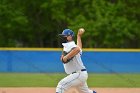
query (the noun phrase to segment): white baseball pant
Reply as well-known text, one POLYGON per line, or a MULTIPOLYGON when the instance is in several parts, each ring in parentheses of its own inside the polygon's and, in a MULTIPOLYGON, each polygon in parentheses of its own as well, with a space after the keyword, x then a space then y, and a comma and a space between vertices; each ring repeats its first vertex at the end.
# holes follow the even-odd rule
POLYGON ((56 93, 65 93, 65 90, 66 92, 69 88, 74 87, 78 90, 79 93, 93 93, 93 91, 88 88, 87 84, 86 80, 87 81, 88 76, 87 71, 77 71, 79 72, 75 73, 69 75, 63 79, 59 82, 56 89, 56 93))

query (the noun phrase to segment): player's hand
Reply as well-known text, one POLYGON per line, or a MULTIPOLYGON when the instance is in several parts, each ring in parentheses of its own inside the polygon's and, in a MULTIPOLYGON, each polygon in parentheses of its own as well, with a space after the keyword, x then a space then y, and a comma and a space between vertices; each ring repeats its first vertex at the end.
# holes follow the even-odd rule
POLYGON ((67 56, 63 56, 62 59, 63 62, 66 63, 68 59, 67 60, 67 56))
POLYGON ((85 31, 85 29, 84 28, 80 28, 78 31, 77 36, 82 36, 82 35, 85 31))
POLYGON ((63 55, 61 55, 60 59, 62 62, 62 58, 65 56, 63 55))
POLYGON ((60 58, 63 63, 66 63, 68 60, 66 56, 62 55, 61 56, 60 58))

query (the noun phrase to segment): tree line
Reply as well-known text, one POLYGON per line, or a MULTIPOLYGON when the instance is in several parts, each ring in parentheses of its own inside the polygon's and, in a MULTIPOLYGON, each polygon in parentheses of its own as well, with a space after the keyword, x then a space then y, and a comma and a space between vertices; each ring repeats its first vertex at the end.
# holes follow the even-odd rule
POLYGON ((140 37, 140 10, 139 6, 140 0, 35 0, 0 0, 0 47, 61 47, 60 38, 59 40, 58 34, 62 32, 65 28, 69 28, 74 31, 76 37, 77 30, 81 27, 85 28, 86 31, 82 38, 83 42, 83 47, 90 48, 140 48, 140 41, 139 43, 140 37))

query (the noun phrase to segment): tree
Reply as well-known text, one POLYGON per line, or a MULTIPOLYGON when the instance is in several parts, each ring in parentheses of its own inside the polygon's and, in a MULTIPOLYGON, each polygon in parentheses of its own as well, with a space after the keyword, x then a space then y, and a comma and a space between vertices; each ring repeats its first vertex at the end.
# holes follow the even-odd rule
POLYGON ((139 15, 140 17, 140 11, 139 6, 140 0, 80 0, 82 1, 76 0, 41 0, 37 1, 31 0, 23 0, 25 1, 17 0, 13 0, 11 3, 11 0, 0 0, 0 46, 3 47, 57 47, 61 47, 60 41, 57 35, 62 32, 66 28, 71 28, 76 34, 79 27, 83 27, 87 30, 83 37, 84 47, 91 48, 95 47, 100 48, 140 48, 139 38, 140 40, 140 31, 139 33, 140 26, 139 22, 140 20, 139 15))

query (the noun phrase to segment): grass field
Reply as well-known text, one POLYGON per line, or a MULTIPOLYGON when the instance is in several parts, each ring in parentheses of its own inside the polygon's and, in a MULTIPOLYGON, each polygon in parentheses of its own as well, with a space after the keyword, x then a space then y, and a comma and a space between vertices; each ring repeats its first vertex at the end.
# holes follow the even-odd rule
MULTIPOLYGON (((66 76, 66 74, 58 73, 53 74, 45 73, 0 73, 0 87, 56 87, 57 84, 62 78, 66 76)), ((140 74, 89 74, 88 83, 89 87, 140 87, 140 74)))

